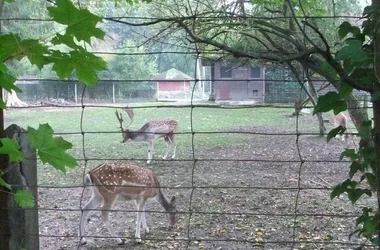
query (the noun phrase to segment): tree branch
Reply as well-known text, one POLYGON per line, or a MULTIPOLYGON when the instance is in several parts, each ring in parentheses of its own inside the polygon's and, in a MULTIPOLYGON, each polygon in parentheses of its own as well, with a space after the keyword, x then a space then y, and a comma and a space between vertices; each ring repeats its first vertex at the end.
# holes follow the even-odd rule
POLYGON ((225 51, 231 53, 235 57, 242 57, 254 59, 263 59, 271 61, 280 62, 284 62, 296 60, 307 57, 318 51, 314 48, 308 49, 296 54, 281 56, 268 53, 250 53, 246 52, 230 47, 224 43, 220 43, 211 39, 197 36, 193 33, 187 25, 181 19, 175 20, 181 28, 182 27, 191 38, 196 42, 208 44, 225 51))
MULTIPOLYGON (((303 59, 298 60, 301 64, 323 76, 327 80, 328 80, 338 91, 340 87, 339 85, 340 79, 337 77, 329 74, 321 67, 323 62, 321 58, 312 57, 314 58, 308 58, 307 60, 303 59)), ((324 57, 337 73, 341 79, 345 80, 349 85, 359 90, 370 92, 372 91, 372 87, 360 84, 361 83, 356 83, 354 79, 350 78, 341 67, 338 62, 337 63, 333 57, 332 57, 330 53, 325 53, 327 54, 326 56, 330 59, 327 59, 324 57)), ((322 56, 324 56, 323 53, 322 56)))
POLYGON ((330 53, 330 47, 326 39, 323 34, 319 31, 319 29, 315 27, 306 21, 302 21, 302 23, 309 27, 315 32, 317 33, 317 34, 320 38, 324 44, 326 48, 326 53, 330 53))
POLYGON ((269 51, 270 49, 262 40, 257 37, 251 34, 244 32, 240 32, 240 34, 246 36, 255 40, 258 42, 269 51))
MULTIPOLYGON (((256 20, 255 23, 264 27, 265 28, 270 28, 273 30, 277 31, 278 33, 282 34, 282 37, 286 37, 286 41, 287 40, 295 45, 298 50, 301 51, 305 49, 303 45, 301 45, 290 31, 277 26, 268 22, 260 20, 256 20)), ((262 28, 264 28, 263 27, 259 27, 262 28)))
POLYGON ((303 35, 304 38, 312 45, 316 48, 317 48, 319 52, 323 52, 325 50, 320 49, 309 37, 301 26, 296 16, 290 0, 285 0, 288 5, 291 12, 293 18, 296 24, 303 35))

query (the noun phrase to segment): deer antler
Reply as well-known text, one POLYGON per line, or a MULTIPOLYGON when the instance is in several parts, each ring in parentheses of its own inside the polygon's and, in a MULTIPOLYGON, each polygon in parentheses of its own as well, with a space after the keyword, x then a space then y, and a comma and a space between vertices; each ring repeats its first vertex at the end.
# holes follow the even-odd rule
POLYGON ((123 120, 121 112, 120 114, 116 109, 115 113, 118 120, 120 124, 120 128, 123 133, 123 125, 122 127, 123 123, 123 120))
POLYGON ((134 115, 133 110, 134 109, 130 108, 128 106, 124 108, 124 110, 128 115, 131 120, 129 124, 128 124, 126 128, 130 126, 132 124, 134 115))
MULTIPOLYGON (((132 124, 134 115, 132 108, 129 108, 128 106, 124 108, 124 110, 128 115, 131 120, 129 124, 125 127, 127 128, 132 124)), ((124 128, 123 130, 123 125, 122 125, 124 120, 123 119, 122 114, 116 110, 115 113, 118 120, 120 124, 120 128, 123 133, 124 128)))

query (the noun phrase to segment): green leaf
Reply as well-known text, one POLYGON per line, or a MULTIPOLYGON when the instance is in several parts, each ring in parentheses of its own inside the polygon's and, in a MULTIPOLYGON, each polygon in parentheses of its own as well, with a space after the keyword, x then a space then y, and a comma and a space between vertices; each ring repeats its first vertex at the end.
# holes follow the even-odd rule
POLYGON ((335 115, 347 109, 347 105, 344 101, 340 100, 340 97, 338 93, 330 91, 331 92, 326 93, 325 95, 319 96, 317 103, 317 104, 314 109, 313 114, 315 114, 321 112, 327 112, 331 110, 333 110, 335 115))
POLYGON ((6 35, 0 35, 0 60, 2 61, 13 58, 20 60, 26 56, 31 63, 41 69, 45 64, 49 63, 45 55, 49 53, 48 47, 41 44, 39 40, 34 39, 30 39, 22 40, 16 35, 11 33, 6 35))
POLYGON ((61 24, 68 26, 65 35, 73 36, 79 41, 85 41, 90 44, 91 42, 91 37, 95 37, 100 39, 104 39, 105 32, 95 26, 102 21, 102 17, 93 14, 86 9, 79 9, 75 7, 73 3, 69 0, 55 0, 55 6, 47 8, 50 16, 54 19, 53 20, 61 24))
POLYGON ((1 176, 0 179, 0 186, 6 187, 8 190, 11 190, 11 186, 7 183, 5 181, 1 176))
POLYGON ((78 165, 77 161, 70 155, 65 151, 72 148, 72 144, 66 141, 61 137, 53 137, 53 129, 47 124, 40 124, 37 130, 28 126, 28 140, 33 148, 37 149, 38 155, 43 163, 47 163, 51 165, 55 168, 65 173, 66 171, 66 167, 70 168, 74 168, 78 165))
POLYGON ((359 136, 363 139, 369 139, 371 135, 371 128, 372 130, 371 124, 372 124, 371 120, 367 120, 369 121, 363 121, 360 127, 360 129, 358 133, 359 136))
POLYGON ((3 61, 8 58, 12 57, 12 56, 17 54, 20 53, 20 49, 21 49, 19 45, 20 41, 20 39, 17 35, 10 33, 11 34, 1 35, 0 36, 0 61, 3 61))
POLYGON ((50 52, 47 46, 42 45, 38 40, 30 39, 26 39, 28 40, 23 40, 20 42, 21 46, 25 49, 25 53, 24 53, 32 65, 36 65, 40 70, 42 69, 44 65, 50 63, 47 56, 48 54, 49 56, 50 52))
POLYGON ((6 109, 6 103, 2 100, 0 98, 0 109, 6 109))
POLYGON ((344 127, 340 125, 340 126, 337 127, 333 129, 328 133, 327 138, 327 142, 328 142, 337 135, 339 134, 341 135, 346 131, 346 127, 345 129, 344 127))
POLYGON ((0 148, 0 154, 5 154, 9 155, 9 158, 11 162, 21 161, 25 159, 25 157, 22 151, 20 151, 21 147, 16 141, 8 138, 3 138, 1 139, 0 140, 2 145, 0 148))
POLYGON ((353 71, 350 75, 351 78, 358 82, 359 82, 364 85, 371 85, 375 81, 375 77, 373 69, 367 68, 362 68, 367 66, 363 64, 362 67, 355 68, 353 71))
POLYGON ((50 59, 54 64, 53 65, 52 70, 56 72, 58 77, 61 79, 64 79, 69 78, 71 74, 74 69, 74 66, 71 57, 68 55, 56 50, 54 50, 50 59))
POLYGON ((80 81, 84 82, 84 83, 89 85, 93 85, 98 81, 98 77, 96 73, 96 71, 101 70, 106 70, 107 68, 107 63, 100 57, 98 57, 88 52, 83 52, 73 51, 70 53, 74 62, 81 62, 76 64, 75 63, 75 68, 78 79, 80 81))
POLYGON ((367 6, 364 8, 363 15, 364 16, 371 15, 375 13, 376 12, 378 7, 375 5, 369 5, 371 6, 367 6))
POLYGON ((365 166, 362 164, 356 161, 355 161, 353 162, 352 162, 350 166, 349 177, 351 178, 359 171, 363 172, 365 170, 365 166))
POLYGON ((71 73, 75 69, 77 76, 79 81, 83 82, 88 85, 94 85, 98 80, 97 71, 103 70, 107 70, 107 63, 100 57, 98 57, 86 51, 70 51, 69 55, 61 53, 60 51, 53 51, 52 57, 50 59, 54 64, 52 69, 56 72, 60 79, 64 79, 70 77, 71 73))
POLYGON ((340 100, 336 102, 335 102, 333 107, 333 111, 334 115, 336 115, 346 110, 347 110, 347 103, 344 101, 340 100))
POLYGON ((334 187, 330 195, 330 199, 335 199, 333 198, 338 197, 342 194, 346 192, 347 192, 349 186, 350 186, 352 182, 349 178, 342 183, 339 184, 334 187))
POLYGON ((346 37, 349 33, 352 33, 354 36, 360 33, 360 29, 358 27, 354 26, 352 26, 349 22, 345 21, 339 26, 338 31, 339 36, 341 40, 346 37))
POLYGON ((326 61, 324 61, 321 67, 322 67, 322 68, 326 73, 329 76, 333 78, 337 77, 337 73, 333 67, 326 61))
POLYGON ((0 70, 0 86, 9 92, 10 92, 13 90, 16 92, 22 92, 14 83, 16 82, 16 78, 11 75, 7 73, 1 72, 0 70))
POLYGON ((7 67, 4 63, 0 62, 0 86, 9 92, 12 90, 13 90, 16 92, 21 92, 21 90, 14 84, 16 80, 17 79, 8 73, 8 69, 7 67))
POLYGON ((375 167, 374 164, 375 157, 375 153, 373 147, 368 146, 364 146, 360 151, 360 154, 362 157, 365 163, 369 164, 372 168, 375 167))
POLYGON ((349 198, 352 203, 353 204, 354 204, 365 194, 370 197, 372 197, 372 193, 371 191, 367 189, 362 189, 359 188, 355 189, 349 189, 346 191, 349 198))
POLYGON ((367 19, 362 22, 362 32, 364 35, 371 36, 373 35, 373 21, 371 19, 367 19))
POLYGON ((370 101, 372 102, 380 100, 380 91, 378 90, 377 90, 373 93, 372 93, 370 101))
POLYGON ((367 179, 368 183, 370 186, 372 190, 376 190, 377 185, 376 182, 376 178, 374 174, 370 173, 366 173, 364 174, 363 174, 360 181, 364 181, 362 180, 367 179))
POLYGON ((344 149, 346 150, 342 152, 340 156, 340 160, 343 160, 345 156, 346 157, 352 159, 350 160, 355 160, 359 158, 359 156, 356 152, 355 149, 344 149))
POLYGON ((20 207, 34 207, 34 198, 32 194, 30 192, 22 190, 19 190, 15 193, 14 198, 14 199, 20 207))
POLYGON ((340 85, 339 92, 339 96, 342 98, 351 94, 353 90, 353 87, 346 82, 347 81, 342 81, 340 85))
POLYGON ((361 40, 355 39, 347 39, 345 42, 345 46, 339 50, 336 54, 335 59, 339 61, 344 60, 350 60, 352 64, 357 65, 367 60, 368 60, 368 58, 367 54, 363 50, 363 43, 361 40))
POLYGON ((359 216, 356 220, 356 224, 358 227, 361 223, 362 225, 362 229, 359 234, 359 237, 362 233, 366 238, 372 238, 373 235, 376 231, 377 220, 378 216, 374 214, 372 208, 365 207, 361 210, 363 211, 361 216, 359 216))
POLYGON ((69 47, 73 49, 76 49, 81 51, 85 49, 74 42, 74 37, 70 35, 64 34, 66 35, 57 34, 51 41, 54 45, 63 44, 64 44, 69 47))

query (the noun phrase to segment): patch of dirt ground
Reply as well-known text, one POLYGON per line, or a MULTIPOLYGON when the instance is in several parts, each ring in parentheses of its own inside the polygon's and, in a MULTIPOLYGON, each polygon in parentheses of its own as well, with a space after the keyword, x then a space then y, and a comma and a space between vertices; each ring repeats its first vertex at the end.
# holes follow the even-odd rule
MULTIPOLYGON (((192 249, 352 249, 358 246, 350 244, 360 244, 364 240, 354 237, 349 240, 349 234, 354 230, 355 218, 361 207, 376 202, 368 198, 363 199, 354 208, 345 196, 331 201, 329 188, 347 178, 348 162, 336 162, 344 147, 354 147, 352 138, 345 142, 334 140, 327 144, 325 139, 314 136, 301 136, 296 145, 296 135, 247 135, 247 140, 236 145, 220 146, 207 150, 195 149, 196 162, 191 160, 192 152, 179 152, 176 161, 155 161, 150 165, 140 162, 141 165, 151 168, 158 174, 162 186, 172 188, 165 188, 166 194, 176 196, 181 219, 175 229, 169 230, 166 216, 163 209, 155 202, 147 203, 147 222, 151 232, 143 237, 144 243, 139 245, 133 243, 136 216, 134 203, 117 202, 111 215, 112 224, 117 234, 127 239, 125 246, 118 246, 110 236, 100 218, 100 212, 94 212, 86 228, 86 233, 89 237, 89 243, 78 249, 184 249, 188 246, 192 249)), ((81 203, 82 187, 74 188, 40 188, 39 193, 41 249, 77 249, 79 241, 77 234, 79 225, 80 209, 90 198, 90 191, 86 189, 81 203)), ((249 127, 237 127, 236 131, 284 132, 279 128, 249 127)), ((78 168, 78 176, 83 174, 78 168)))

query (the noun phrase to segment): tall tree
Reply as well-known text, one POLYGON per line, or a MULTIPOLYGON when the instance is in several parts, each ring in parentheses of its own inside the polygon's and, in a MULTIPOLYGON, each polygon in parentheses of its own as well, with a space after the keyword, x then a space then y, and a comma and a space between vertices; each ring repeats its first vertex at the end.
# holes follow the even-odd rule
MULTIPOLYGON (((16 79, 9 70, 9 64, 15 60, 20 61, 26 58, 30 64, 34 65, 40 70, 47 65, 51 65, 53 70, 60 79, 67 79, 74 72, 79 80, 88 85, 94 85, 98 80, 97 72, 106 69, 106 61, 85 50, 84 44, 91 44, 92 38, 104 39, 104 32, 96 26, 103 19, 91 13, 87 10, 78 9, 68 0, 56 0, 55 4, 47 7, 48 14, 53 21, 61 26, 61 32, 54 32, 49 37, 42 39, 32 39, 10 31, 5 34, 0 33, 0 87, 8 91, 20 91, 15 84, 16 79), (59 49, 65 46, 65 50, 59 49)), ((1 161, 0 168, 0 248, 5 250, 10 249, 10 232, 9 228, 8 207, 9 197, 13 196, 15 201, 21 206, 34 206, 33 198, 31 194, 8 184, 5 174, 10 170, 8 163, 24 161, 25 156, 20 150, 20 146, 16 141, 5 137, 3 116, 1 111, 0 120, 0 157, 1 161)), ((53 129, 47 124, 41 124, 38 129, 27 127, 28 134, 27 139, 31 147, 35 149, 42 162, 47 163, 64 172, 68 168, 72 168, 78 165, 77 161, 65 151, 72 148, 72 144, 59 137, 53 136, 53 129)), ((5 109, 5 103, 1 97, 0 102, 0 108, 5 109)), ((4 0, 0 0, 0 11, 4 6, 4 0)))
MULTIPOLYGON (((16 34, 23 38, 41 39, 55 32, 56 27, 54 23, 35 21, 6 20, 0 21, 4 33, 11 33, 16 34), (30 29, 30 25, 25 25, 25 21, 29 22, 37 27, 36 29, 30 29)), ((18 1, 10 2, 9 4, 1 6, 0 10, 4 19, 11 19, 15 18, 28 19, 44 19, 48 17, 47 8, 47 1, 42 1, 32 0, 30 1, 18 1)), ((19 62, 9 62, 8 66, 13 75, 17 77, 24 77, 27 71, 30 75, 37 72, 38 68, 29 64, 27 60, 23 60, 19 62)), ((8 107, 21 106, 27 106, 27 104, 19 99, 14 89, 3 93, 3 99, 5 100, 8 107)))
MULTIPOLYGON (((353 76, 349 78, 333 55, 342 46, 337 44, 336 28, 340 21, 345 18, 339 16, 349 13, 357 13, 358 6, 356 1, 350 0, 340 1, 332 7, 330 0, 321 1, 317 0, 304 1, 286 0, 280 0, 245 2, 243 9, 239 1, 221 1, 217 2, 209 0, 200 2, 195 0, 193 1, 169 1, 152 3, 152 15, 157 18, 153 21, 131 22, 127 20, 113 20, 113 21, 139 27, 146 25, 153 26, 157 37, 173 36, 180 39, 184 31, 186 35, 181 38, 183 43, 196 43, 197 51, 206 56, 219 52, 225 53, 225 57, 241 58, 243 60, 263 60, 275 63, 283 63, 290 64, 297 69, 320 75, 331 83, 338 90, 347 83, 351 86, 356 86, 363 90, 369 90, 365 86, 361 86, 353 76), (332 13, 337 19, 320 19, 321 14, 327 15, 332 13), (205 54, 205 50, 212 51, 205 54), (344 79, 343 83, 339 79, 344 79)), ((359 129, 361 122, 368 119, 367 113, 361 108, 358 101, 354 95, 351 93, 344 98, 350 107, 349 113, 357 129, 359 129)), ((300 79, 304 82, 309 79, 300 79)))

